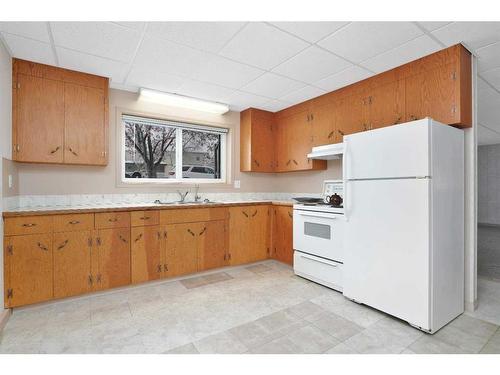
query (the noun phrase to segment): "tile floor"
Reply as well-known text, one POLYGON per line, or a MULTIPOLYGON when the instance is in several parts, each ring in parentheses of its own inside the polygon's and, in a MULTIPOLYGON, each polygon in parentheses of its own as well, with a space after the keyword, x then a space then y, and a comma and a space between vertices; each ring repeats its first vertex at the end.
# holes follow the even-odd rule
MULTIPOLYGON (((499 309, 492 311, 499 305, 492 305, 471 315, 462 315, 433 336, 425 334, 404 323, 375 310, 349 301, 339 293, 295 276, 290 267, 274 261, 268 261, 254 265, 225 269, 185 279, 153 284, 17 310, 13 314, 0 337, 0 353, 230 353, 480 353, 500 353, 499 309), (496 320, 487 318, 496 315, 496 320)), ((500 288, 480 281, 480 292, 500 293, 500 288)))

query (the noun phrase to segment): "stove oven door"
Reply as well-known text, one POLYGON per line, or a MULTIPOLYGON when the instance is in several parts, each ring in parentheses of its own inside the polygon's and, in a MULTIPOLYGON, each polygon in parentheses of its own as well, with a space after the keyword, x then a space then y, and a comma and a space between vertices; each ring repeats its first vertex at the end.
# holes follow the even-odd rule
POLYGON ((296 209, 294 210, 293 231, 293 246, 295 250, 305 253, 314 255, 338 262, 343 262, 343 251, 344 225, 345 223, 343 214, 327 213, 296 209))

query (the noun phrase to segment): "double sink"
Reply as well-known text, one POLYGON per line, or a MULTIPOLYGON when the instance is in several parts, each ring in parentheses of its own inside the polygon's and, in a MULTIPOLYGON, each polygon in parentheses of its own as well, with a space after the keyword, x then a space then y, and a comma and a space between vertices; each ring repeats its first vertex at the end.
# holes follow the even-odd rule
POLYGON ((153 204, 164 205, 201 205, 219 204, 221 202, 211 201, 207 199, 203 199, 205 200, 195 201, 181 201, 167 202, 163 202, 159 200, 155 200, 153 204))

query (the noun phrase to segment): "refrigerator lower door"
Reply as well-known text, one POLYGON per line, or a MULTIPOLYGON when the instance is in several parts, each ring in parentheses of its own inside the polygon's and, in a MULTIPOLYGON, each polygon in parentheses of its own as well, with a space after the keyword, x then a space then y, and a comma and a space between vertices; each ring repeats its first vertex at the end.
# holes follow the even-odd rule
POLYGON ((344 265, 344 296, 355 300, 397 317, 425 330, 430 330, 430 293, 429 216, 429 197, 430 179, 397 179, 395 180, 374 180, 348 181, 346 188, 350 200, 349 219, 345 228, 344 265))

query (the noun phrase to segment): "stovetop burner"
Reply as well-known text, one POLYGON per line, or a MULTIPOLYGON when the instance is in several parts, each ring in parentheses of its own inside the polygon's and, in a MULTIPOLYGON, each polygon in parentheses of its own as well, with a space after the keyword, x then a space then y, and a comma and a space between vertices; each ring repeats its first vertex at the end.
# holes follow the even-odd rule
POLYGON ((325 206, 335 208, 343 208, 343 205, 334 205, 324 202, 318 202, 314 203, 301 203, 301 205, 308 206, 325 206))

